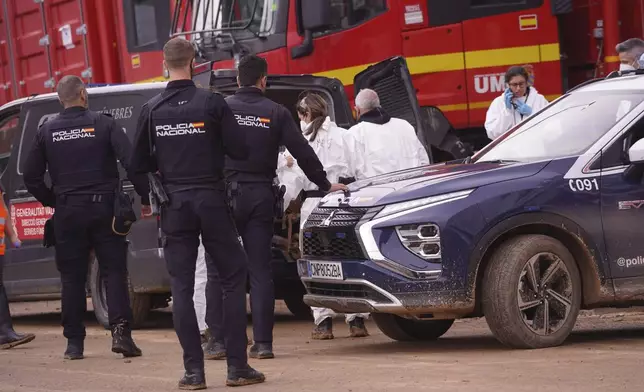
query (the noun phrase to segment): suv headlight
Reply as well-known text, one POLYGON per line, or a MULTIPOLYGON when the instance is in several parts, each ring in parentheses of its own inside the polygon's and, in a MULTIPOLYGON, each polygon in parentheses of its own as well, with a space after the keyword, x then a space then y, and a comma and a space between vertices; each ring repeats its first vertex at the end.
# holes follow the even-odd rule
POLYGON ((407 210, 420 207, 440 204, 465 198, 475 190, 473 188, 468 190, 460 191, 413 200, 387 205, 376 215, 374 219, 380 218, 407 210))

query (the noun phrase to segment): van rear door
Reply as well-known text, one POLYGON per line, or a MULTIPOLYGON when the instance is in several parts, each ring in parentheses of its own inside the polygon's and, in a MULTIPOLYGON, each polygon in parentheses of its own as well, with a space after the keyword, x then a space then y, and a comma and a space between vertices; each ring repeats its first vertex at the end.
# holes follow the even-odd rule
MULTIPOLYGON (((6 199, 16 231, 22 242, 21 249, 8 246, 5 258, 5 284, 10 297, 15 298, 35 296, 39 298, 51 295, 58 296, 61 288, 60 277, 55 264, 53 248, 46 248, 42 246, 44 222, 53 215, 53 209, 44 207, 27 191, 23 181, 24 166, 39 124, 60 111, 61 107, 56 98, 37 97, 22 104, 20 115, 19 130, 13 139, 12 151, 7 168, 1 177, 6 189, 6 199)), ((50 184, 47 172, 44 179, 50 184)))
MULTIPOLYGON (((329 117, 340 127, 347 129, 356 123, 343 85, 338 79, 308 75, 268 75, 266 96, 270 99, 285 106, 293 115, 295 121, 299 124, 295 106, 304 91, 311 91, 320 93, 326 100, 330 110, 329 117)), ((234 93, 238 88, 235 70, 216 70, 211 73, 210 85, 213 90, 226 96, 234 93)))

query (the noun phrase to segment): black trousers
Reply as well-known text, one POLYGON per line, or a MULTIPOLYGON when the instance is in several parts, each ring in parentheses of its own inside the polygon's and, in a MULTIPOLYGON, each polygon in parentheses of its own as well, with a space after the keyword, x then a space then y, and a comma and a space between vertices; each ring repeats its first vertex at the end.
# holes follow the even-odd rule
MULTIPOLYGON (((240 183, 239 188, 239 193, 236 197, 234 214, 237 227, 242 239, 248 259, 250 280, 250 297, 253 326, 253 340, 258 343, 272 343, 273 339, 274 313, 275 302, 274 285, 270 263, 272 257, 271 244, 273 233, 273 219, 274 197, 270 183, 240 183)), ((223 327, 225 318, 222 309, 222 284, 226 278, 218 275, 217 271, 209 269, 206 291, 207 305, 206 322, 214 338, 219 341, 223 341, 223 327)), ((206 249, 206 260, 208 260, 208 249, 206 249)))
POLYGON ((69 339, 85 337, 85 328, 83 324, 83 318, 86 311, 86 283, 90 258, 90 252, 93 248, 98 261, 102 278, 106 276, 106 285, 109 322, 112 326, 124 322, 130 324, 132 319, 127 280, 127 243, 125 237, 115 234, 112 230, 113 206, 113 196, 103 195, 102 201, 92 201, 92 196, 82 195, 71 195, 58 198, 54 215, 54 229, 56 240, 56 264, 61 276, 62 288, 62 322, 65 337, 69 339))
POLYGON ((8 333, 13 330, 13 327, 10 313, 9 304, 5 288, 3 282, 3 275, 4 255, 1 255, 0 258, 0 338, 4 335, 8 333))
POLYGON ((247 364, 246 341, 246 326, 245 283, 248 269, 246 256, 237 236, 232 216, 225 201, 224 191, 208 190, 191 190, 170 194, 170 203, 161 209, 161 224, 165 239, 164 249, 167 266, 171 279, 171 288, 173 300, 173 316, 174 326, 184 353, 184 366, 187 371, 204 371, 204 358, 193 300, 195 273, 200 233, 206 252, 211 256, 207 261, 208 273, 216 269, 222 278, 223 302, 222 308, 226 320, 222 333, 228 348, 227 361, 229 366, 244 368, 247 364))

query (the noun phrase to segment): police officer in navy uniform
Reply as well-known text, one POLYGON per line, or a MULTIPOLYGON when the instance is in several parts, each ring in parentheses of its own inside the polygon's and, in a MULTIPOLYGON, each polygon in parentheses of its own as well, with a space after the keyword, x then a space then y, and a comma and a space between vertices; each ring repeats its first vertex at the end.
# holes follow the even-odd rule
MULTIPOLYGON (((76 76, 64 76, 57 85, 58 97, 64 108, 62 112, 43 124, 38 130, 25 164, 24 182, 28 191, 43 205, 55 208, 54 219, 56 262, 62 281, 62 323, 67 341, 66 359, 83 359, 85 333, 83 320, 86 310, 86 282, 91 249, 95 252, 103 276, 107 275, 107 295, 108 313, 112 336, 112 351, 128 357, 141 356, 141 351, 135 344, 131 336, 132 313, 129 300, 127 277, 127 243, 125 237, 114 232, 113 225, 115 196, 119 182, 117 158, 126 169, 131 151, 131 145, 126 135, 111 116, 88 110, 88 95, 82 80, 76 76), (48 169, 52 187, 45 185, 44 176, 48 169)), ((142 204, 149 204, 146 177, 129 176, 142 199, 142 204)))
MULTIPOLYGON (((234 201, 234 213, 238 230, 242 238, 249 262, 251 305, 254 343, 249 352, 249 357, 261 359, 273 358, 274 287, 270 265, 272 255, 271 246, 276 198, 272 183, 276 175, 279 148, 283 145, 291 152, 308 178, 323 191, 330 192, 347 189, 345 185, 329 183, 323 166, 296 124, 292 115, 285 107, 270 100, 264 94, 267 81, 267 61, 259 56, 249 55, 239 61, 237 82, 240 87, 235 94, 226 99, 240 126, 244 130, 250 150, 249 158, 226 157, 226 178, 235 190, 234 201)), ((225 282, 225 277, 218 278, 214 270, 209 270, 207 320, 212 335, 205 349, 207 359, 222 359, 231 349, 225 345, 222 330, 223 319, 220 307, 222 292, 218 282, 225 282)))
POLYGON ((233 114, 221 95, 196 87, 191 79, 195 55, 194 45, 183 38, 173 38, 166 43, 163 50, 165 68, 169 71, 170 79, 165 91, 144 105, 138 123, 131 166, 136 173, 159 173, 163 190, 170 200, 160 210, 166 264, 171 278, 174 326, 184 353, 185 376, 179 381, 179 389, 205 389, 204 356, 193 301, 196 262, 200 235, 206 251, 210 256, 207 267, 209 271, 217 269, 223 280, 226 341, 229 347, 227 385, 236 386, 260 383, 265 380, 264 375, 248 366, 246 348, 246 280, 248 269, 246 255, 238 239, 232 216, 226 203, 224 173, 224 159, 225 155, 244 160, 249 152, 241 129, 237 126, 233 114))

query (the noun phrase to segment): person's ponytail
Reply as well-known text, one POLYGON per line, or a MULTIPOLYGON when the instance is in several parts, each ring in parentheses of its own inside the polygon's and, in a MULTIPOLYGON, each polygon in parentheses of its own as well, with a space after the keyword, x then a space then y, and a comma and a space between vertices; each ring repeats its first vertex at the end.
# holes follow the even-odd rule
POLYGON ((310 114, 311 122, 304 133, 307 136, 311 135, 310 140, 311 142, 315 140, 328 115, 328 106, 326 102, 319 94, 313 93, 309 93, 301 100, 298 106, 298 110, 303 114, 307 113, 310 114))

